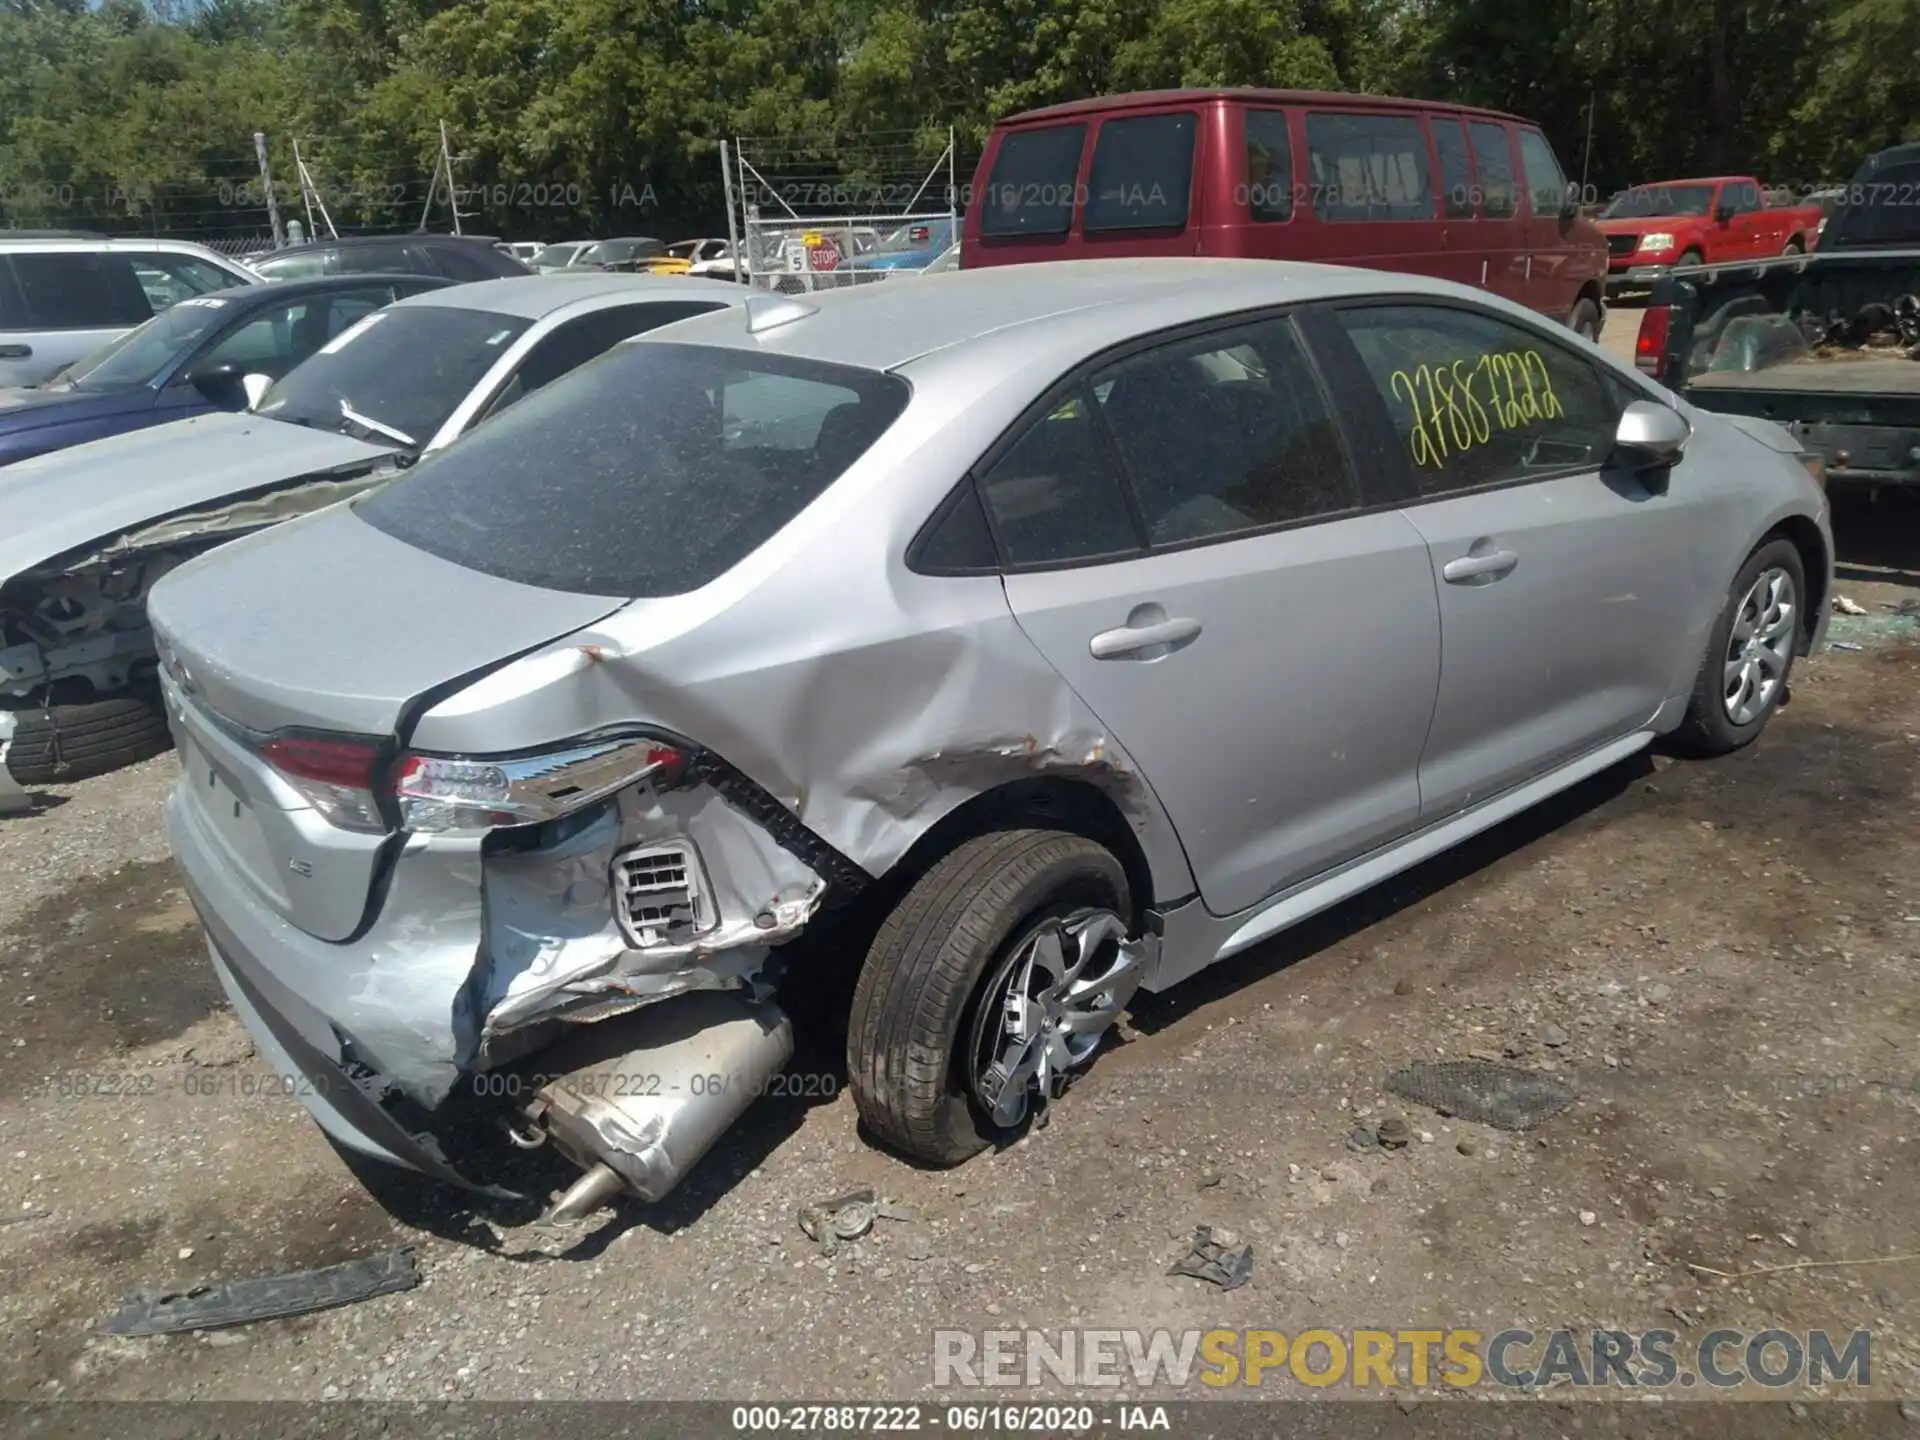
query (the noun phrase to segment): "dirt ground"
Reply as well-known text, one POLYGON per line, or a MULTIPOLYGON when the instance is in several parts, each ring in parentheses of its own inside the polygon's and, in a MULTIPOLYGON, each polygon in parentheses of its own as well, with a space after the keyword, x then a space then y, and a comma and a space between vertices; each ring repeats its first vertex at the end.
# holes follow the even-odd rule
POLYGON ((0 826, 0 1398, 901 1398, 932 1395, 932 1328, 1454 1326, 1535 1328, 1872 1330, 1874 1394, 1920 1397, 1920 1262, 1825 1265, 1730 1281, 1697 1273, 1920 1253, 1920 826, 1920 642, 1887 608, 1920 591, 1920 504, 1842 509, 1843 592, 1870 612, 1835 631, 1846 645, 1802 664, 1789 706, 1756 746, 1716 764, 1645 757, 1164 997, 1141 999, 1120 1038, 1038 1132, 952 1172, 916 1170, 863 1142, 849 1098, 761 1104, 664 1206, 623 1206, 575 1235, 484 1219, 438 1188, 402 1181, 370 1195, 291 1100, 276 1092, 215 986, 158 828, 172 758, 45 793, 40 811, 0 826), (124 1293, 320 1264, 414 1244, 422 1287, 319 1315, 181 1338, 117 1339, 100 1329, 124 1293), (1548 1070, 1574 1084, 1578 1103, 1526 1136, 1447 1119, 1385 1093, 1383 1076, 1408 1061, 1477 1056, 1548 1070), (920 1212, 827 1261, 797 1231, 795 1207, 863 1184, 920 1212), (1164 1273, 1198 1222, 1253 1243, 1254 1281, 1230 1293, 1164 1273), (1413 1142, 1391 1154, 1348 1149, 1349 1132, 1393 1114, 1411 1122, 1413 1142))

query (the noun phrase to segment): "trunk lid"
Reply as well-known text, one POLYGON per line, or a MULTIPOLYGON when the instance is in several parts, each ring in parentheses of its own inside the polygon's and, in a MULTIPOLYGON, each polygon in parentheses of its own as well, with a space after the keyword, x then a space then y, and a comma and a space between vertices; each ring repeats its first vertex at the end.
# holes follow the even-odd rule
POLYGON ((623 599, 543 590, 480 574, 420 551, 360 521, 346 504, 219 548, 171 573, 153 588, 148 609, 165 667, 170 714, 182 761, 182 789, 231 864, 283 917, 322 939, 343 940, 358 930, 388 836, 338 829, 258 753, 257 737, 292 728, 399 741, 411 701, 603 618, 624 604, 623 599))

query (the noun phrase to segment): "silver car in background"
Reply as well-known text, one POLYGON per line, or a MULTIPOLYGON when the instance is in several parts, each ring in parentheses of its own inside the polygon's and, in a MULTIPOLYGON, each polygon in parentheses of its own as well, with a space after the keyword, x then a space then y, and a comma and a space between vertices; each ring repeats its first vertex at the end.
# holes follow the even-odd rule
POLYGON ((780 1074, 793 1045, 785 998, 825 990, 836 955, 857 962, 845 1048, 857 1108, 877 1138, 920 1160, 948 1164, 1016 1133, 1092 1056, 1138 986, 1159 991, 1638 752, 1661 734, 1706 755, 1751 742, 1824 628, 1833 554, 1824 491, 1784 430, 1702 414, 1562 329, 1484 293, 1421 278, 1271 262, 1152 260, 1001 267, 803 300, 764 295, 619 348, 376 493, 219 551, 169 574, 150 599, 183 766, 167 825, 220 978, 245 1022, 338 1142, 447 1179, 496 1184, 503 1155, 548 1142, 585 1169, 553 1211, 574 1216, 623 1189, 658 1199, 780 1074))

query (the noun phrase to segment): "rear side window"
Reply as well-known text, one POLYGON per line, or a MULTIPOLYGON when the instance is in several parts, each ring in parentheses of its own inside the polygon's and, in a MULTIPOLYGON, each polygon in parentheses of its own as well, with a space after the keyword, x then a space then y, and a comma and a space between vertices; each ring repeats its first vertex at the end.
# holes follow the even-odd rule
POLYGON ((1269 110, 1249 110, 1246 114, 1247 196, 1252 218, 1257 221, 1288 221, 1293 214, 1293 176, 1291 143, 1287 118, 1285 112, 1269 110))
POLYGON ((1083 386, 1030 426, 982 478, 981 490, 1010 566, 1042 566, 1119 557, 1140 550, 1139 538, 1127 509, 1115 454, 1097 418, 1097 400, 1083 386))
POLYGON ((1089 232, 1151 228, 1180 228, 1187 222, 1197 117, 1190 113, 1109 120, 1102 124, 1096 140, 1082 227, 1089 232))
POLYGON ((1077 195, 1078 168, 1086 131, 1084 123, 1003 133, 982 204, 981 234, 989 237, 1064 234, 1069 230, 1077 195))
POLYGON ((457 243, 436 245, 430 248, 430 255, 439 272, 455 280, 468 281, 496 278, 517 273, 512 266, 500 263, 497 252, 478 244, 457 243))
POLYGON ((1351 510, 1358 503, 1334 418, 1290 322, 1280 319, 1165 346, 1134 357, 1095 377, 1094 389, 1122 460, 1150 540, 1157 547, 1228 536, 1351 510))
POLYGON ((195 257, 166 253, 148 253, 129 256, 151 306, 157 314, 182 300, 242 283, 216 266, 195 257))
POLYGON ((1475 213, 1475 196, 1469 164, 1467 143, 1464 128, 1459 120, 1435 116, 1431 121, 1436 151, 1439 159, 1443 214, 1450 219, 1472 218, 1475 213))
POLYGON ((1468 126, 1484 217, 1491 219, 1511 218, 1517 211, 1511 153, 1506 127, 1496 122, 1472 121, 1468 126))
POLYGON ((1507 320, 1479 311, 1439 306, 1399 305, 1345 309, 1338 314, 1374 383, 1412 463, 1416 486, 1425 497, 1600 467, 1612 449, 1620 404, 1588 361, 1507 320))
POLYGON ((628 597, 676 595, 705 585, 748 556, 810 504, 899 417, 911 394, 904 380, 879 372, 712 347, 646 343, 621 348, 546 387, 356 504, 358 515, 388 534, 459 565, 528 585, 571 592, 628 597))
POLYGON ((10 262, 6 256, 0 254, 0 330, 10 330, 26 328, 25 307, 13 275, 10 262))
POLYGON ((1315 215, 1328 221, 1379 221, 1429 219, 1434 214, 1426 137, 1421 123, 1413 117, 1310 113, 1306 121, 1315 215))
POLYGON ((1540 132, 1522 128, 1518 133, 1521 154, 1535 217, 1558 216, 1565 203, 1568 193, 1565 178, 1548 142, 1540 132))
POLYGON ((156 313, 132 265, 121 255, 78 252, 21 252, 11 256, 13 272, 21 292, 27 328, 55 331, 121 327, 142 323, 156 313))

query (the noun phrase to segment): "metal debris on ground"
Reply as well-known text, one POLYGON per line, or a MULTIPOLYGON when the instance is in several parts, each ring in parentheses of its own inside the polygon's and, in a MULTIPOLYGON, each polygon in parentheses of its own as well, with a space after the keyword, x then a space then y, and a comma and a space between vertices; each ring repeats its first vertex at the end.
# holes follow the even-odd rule
POLYGON ((1224 1290, 1238 1289, 1250 1280, 1253 1266, 1253 1253, 1251 1243, 1230 1249, 1214 1241, 1212 1227, 1205 1225, 1198 1225, 1191 1240, 1189 1252, 1175 1261, 1165 1273, 1204 1280, 1224 1290))
POLYGON ((218 1328, 320 1311, 414 1288, 422 1281, 410 1247, 401 1247, 385 1254, 306 1271, 254 1277, 180 1291, 147 1290, 134 1293, 105 1324, 106 1333, 131 1336, 168 1334, 218 1328))
POLYGON ((1527 1131, 1571 1105, 1575 1097, 1568 1086, 1541 1073, 1475 1061, 1416 1063, 1388 1075, 1385 1087, 1395 1094, 1447 1115, 1509 1131, 1527 1131))
POLYGON ((1868 613, 1866 608, 1844 595, 1836 595, 1833 600, 1833 608, 1837 613, 1849 616, 1863 616, 1868 613))
POLYGON ((830 1257, 837 1254, 840 1242, 858 1239, 868 1233, 879 1219, 902 1223, 916 1222, 920 1214, 915 1207, 876 1197, 872 1188, 864 1188, 847 1194, 800 1207, 797 1218, 802 1231, 819 1245, 823 1254, 830 1257))
POLYGON ((1838 641, 1830 642, 1829 648, 1836 651, 1847 652, 1860 652, 1864 647, 1857 643, 1838 641))

